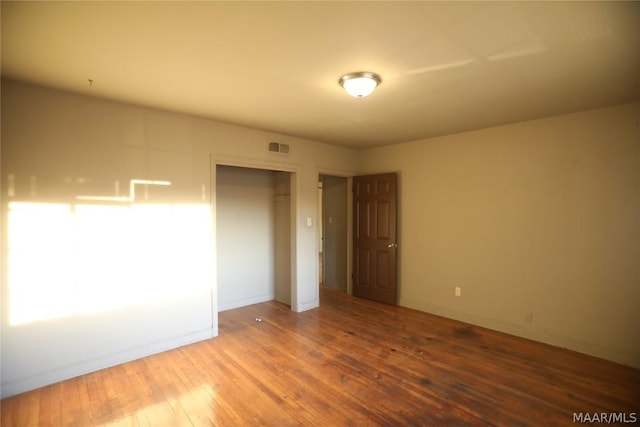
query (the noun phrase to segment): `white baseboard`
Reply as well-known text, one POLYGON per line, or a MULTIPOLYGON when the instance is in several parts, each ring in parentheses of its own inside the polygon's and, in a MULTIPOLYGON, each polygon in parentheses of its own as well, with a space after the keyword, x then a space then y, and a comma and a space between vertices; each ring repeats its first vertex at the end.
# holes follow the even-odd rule
POLYGON ((275 296, 274 292, 269 294, 263 295, 247 298, 236 300, 230 302, 218 303, 218 312, 222 312, 228 310, 242 307, 255 304, 275 300, 275 296))
POLYGON ((302 303, 297 304, 294 310, 294 311, 299 312, 301 312, 313 309, 319 307, 319 301, 318 299, 314 299, 314 300, 302 303))
POLYGON ((62 381, 134 360, 154 354, 173 349, 199 341, 209 339, 213 337, 213 329, 206 329, 206 330, 195 332, 188 335, 161 341, 127 351, 105 357, 81 363, 68 367, 17 380, 6 384, 1 385, 0 397, 4 398, 62 381))

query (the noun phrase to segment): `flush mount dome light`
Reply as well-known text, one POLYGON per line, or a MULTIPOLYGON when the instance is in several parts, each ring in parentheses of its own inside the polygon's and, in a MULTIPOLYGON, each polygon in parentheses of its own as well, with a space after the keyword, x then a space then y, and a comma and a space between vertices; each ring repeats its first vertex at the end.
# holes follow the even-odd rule
POLYGON ((345 75, 340 78, 339 83, 345 90, 350 95, 358 98, 365 97, 372 93, 375 88, 381 83, 381 78, 377 74, 370 72, 357 72, 355 73, 350 73, 345 75))

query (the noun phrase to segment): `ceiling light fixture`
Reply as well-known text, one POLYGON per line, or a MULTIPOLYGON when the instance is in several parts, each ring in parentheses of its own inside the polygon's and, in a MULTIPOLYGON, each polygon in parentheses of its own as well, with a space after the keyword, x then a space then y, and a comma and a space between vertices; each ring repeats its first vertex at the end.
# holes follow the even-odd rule
POLYGON ((339 80, 339 84, 343 87, 348 94, 358 98, 365 97, 372 93, 377 86, 381 83, 381 78, 377 74, 370 72, 356 72, 343 75, 339 80))

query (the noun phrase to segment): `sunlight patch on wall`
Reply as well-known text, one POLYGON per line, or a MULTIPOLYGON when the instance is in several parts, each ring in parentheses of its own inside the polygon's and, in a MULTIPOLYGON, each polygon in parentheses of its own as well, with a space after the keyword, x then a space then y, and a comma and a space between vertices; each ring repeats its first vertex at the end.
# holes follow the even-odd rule
POLYGON ((128 205, 68 204, 13 202, 9 204, 8 227, 9 322, 12 326, 81 314, 94 313, 173 300, 199 294, 206 295, 211 292, 211 217, 209 204, 132 204, 128 205))
POLYGON ((74 291, 73 274, 73 237, 74 231, 73 216, 70 206, 65 204, 11 203, 8 215, 9 231, 8 272, 10 292, 9 299, 10 324, 21 324, 33 321, 68 316, 74 311, 73 296, 74 291))

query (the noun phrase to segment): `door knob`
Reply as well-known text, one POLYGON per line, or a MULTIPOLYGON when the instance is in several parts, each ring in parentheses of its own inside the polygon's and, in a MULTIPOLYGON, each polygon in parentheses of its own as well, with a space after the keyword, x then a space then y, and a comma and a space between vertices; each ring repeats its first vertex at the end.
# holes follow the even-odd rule
POLYGON ((396 248, 399 246, 395 243, 390 243, 392 244, 388 244, 388 248, 396 248))

